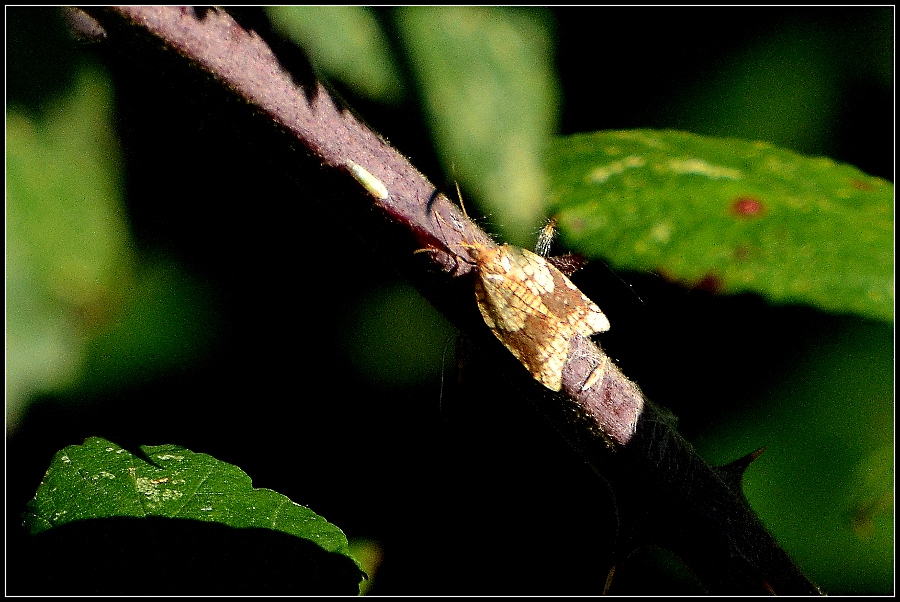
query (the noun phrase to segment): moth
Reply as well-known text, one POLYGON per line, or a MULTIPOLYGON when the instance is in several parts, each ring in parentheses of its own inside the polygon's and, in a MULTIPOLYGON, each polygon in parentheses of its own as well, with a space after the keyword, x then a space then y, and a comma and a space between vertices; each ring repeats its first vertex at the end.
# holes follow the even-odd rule
POLYGON ((505 244, 493 249, 480 244, 465 244, 475 262, 476 281, 475 285, 476 301, 485 323, 502 344, 525 366, 535 379, 553 391, 560 391, 562 382, 562 371, 568 360, 571 340, 577 335, 588 337, 594 334, 607 331, 611 325, 604 313, 561 272, 544 258, 527 250, 505 244))
MULTIPOLYGON (((559 270, 544 258, 527 250, 506 244, 491 248, 478 242, 462 244, 470 254, 474 262, 476 302, 486 325, 502 344, 520 361, 536 380, 553 391, 560 391, 562 384, 562 371, 568 360, 571 340, 578 334, 586 337, 609 330, 611 324, 598 306, 585 295, 559 270)), ((542 245, 547 248, 552 240, 553 221, 547 227, 552 229, 550 235, 542 234, 542 245)))

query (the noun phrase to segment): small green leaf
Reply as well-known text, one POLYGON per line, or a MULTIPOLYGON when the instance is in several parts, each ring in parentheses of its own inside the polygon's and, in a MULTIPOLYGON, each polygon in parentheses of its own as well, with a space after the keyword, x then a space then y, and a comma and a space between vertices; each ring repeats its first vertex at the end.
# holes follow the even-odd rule
POLYGON ((398 10, 398 29, 413 59, 411 65, 423 98, 428 120, 445 168, 466 187, 472 190, 492 213, 496 224, 510 242, 531 246, 535 240, 533 233, 545 216, 546 183, 545 160, 549 140, 556 128, 558 89, 553 63, 553 49, 549 20, 543 12, 481 7, 409 7, 398 10))
POLYGON ((714 138, 673 131, 635 130, 597 133, 557 139, 551 161, 552 199, 562 235, 569 246, 591 257, 606 257, 616 267, 660 272, 668 278, 694 285, 703 283, 727 293, 756 292, 778 303, 805 303, 838 313, 853 313, 888 321, 893 321, 893 184, 826 158, 810 158, 760 142, 714 138))
MULTIPOLYGON (((224 539, 226 546, 232 541, 236 547, 252 533, 255 540, 284 541, 284 534, 306 542, 307 553, 311 543, 318 552, 312 556, 316 572, 334 571, 340 565, 341 584, 334 591, 346 592, 349 578, 354 589, 364 575, 351 556, 347 539, 341 530, 310 510, 271 490, 251 488, 251 478, 237 467, 175 445, 142 446, 143 459, 111 442, 95 437, 78 446, 70 446, 57 453, 24 516, 24 526, 33 536, 48 532, 74 532, 67 527, 88 524, 94 529, 102 529, 104 520, 132 517, 146 520, 163 518, 177 521, 178 525, 196 525, 195 532, 208 533, 201 523, 215 523, 221 539, 221 527, 230 527, 234 540, 224 539)), ((195 543, 189 536, 185 541, 171 541, 166 544, 175 549, 195 543)), ((141 523, 116 521, 108 523, 131 529, 140 527, 141 523)), ((292 570, 302 572, 309 567, 298 566, 292 570)), ((255 554, 265 554, 267 550, 257 550, 255 554)), ((117 550, 128 554, 132 550, 117 550)))
POLYGON ((357 6, 274 6, 265 8, 274 26, 304 48, 314 63, 327 75, 373 98, 387 102, 397 101, 403 97, 403 81, 396 69, 386 37, 370 8, 357 6))

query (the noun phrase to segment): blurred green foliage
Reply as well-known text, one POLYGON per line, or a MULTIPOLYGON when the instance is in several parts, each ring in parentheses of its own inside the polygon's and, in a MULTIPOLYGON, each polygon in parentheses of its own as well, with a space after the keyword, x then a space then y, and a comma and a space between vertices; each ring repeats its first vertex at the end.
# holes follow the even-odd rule
POLYGON ((316 66, 328 79, 344 82, 355 87, 366 95, 384 102, 397 102, 403 97, 404 87, 386 36, 371 10, 360 6, 331 7, 325 6, 273 6, 266 9, 274 26, 305 49, 316 66))
POLYGON ((31 118, 12 107, 7 107, 7 427, 14 429, 26 401, 36 393, 71 386, 83 367, 86 341, 99 325, 117 312, 130 285, 133 257, 121 205, 121 186, 116 143, 110 128, 111 94, 109 78, 96 68, 82 68, 70 93, 47 106, 42 116, 31 118))
MULTIPOLYGON (((7 437, 14 437, 30 402, 54 392, 92 394, 150 382, 175 370, 189 371, 219 345, 222 326, 212 290, 165 252, 137 251, 123 210, 123 186, 109 75, 82 64, 82 50, 43 36, 38 67, 16 69, 22 36, 12 35, 9 99, 38 98, 34 106, 7 106, 7 437), (49 77, 40 64, 56 65, 79 63, 67 77, 52 71, 52 84, 29 85, 49 77)), ((318 68, 364 100, 402 108, 381 132, 393 140, 415 110, 426 125, 441 165, 473 195, 470 203, 489 215, 505 239, 529 247, 548 208, 548 183, 567 169, 547 160, 555 146, 572 144, 574 139, 554 139, 561 110, 579 101, 569 91, 585 81, 600 92, 590 97, 592 120, 618 129, 619 113, 606 109, 605 100, 623 95, 668 58, 666 48, 657 48, 653 65, 643 64, 626 42, 612 49, 600 45, 620 28, 636 47, 654 42, 646 30, 654 9, 634 12, 630 20, 598 8, 582 14, 591 34, 572 41, 545 10, 473 8, 332 9, 270 9, 274 21, 305 48, 318 68), (569 65, 556 50, 579 42, 580 55, 569 65), (622 64, 635 78, 624 82, 609 74, 622 64)), ((690 417, 690 403, 677 407, 682 379, 642 386, 666 395, 704 456, 721 464, 766 444, 770 449, 747 471, 746 492, 754 508, 811 578, 830 593, 890 593, 893 587, 893 315, 848 304, 820 306, 859 315, 836 318, 821 314, 822 333, 794 341, 772 327, 771 353, 739 354, 743 342, 730 340, 748 317, 735 314, 734 327, 717 339, 699 325, 685 325, 689 337, 707 337, 696 343, 746 366, 747 377, 716 393, 721 409, 718 422, 690 417), (790 362, 773 368, 768 357, 785 348, 797 349, 790 362)), ((663 125, 715 136, 763 140, 815 155, 828 154, 839 136, 842 103, 860 86, 889 89, 892 84, 892 10, 863 12, 846 30, 797 18, 773 23, 734 52, 704 66, 671 90, 660 84, 645 96, 662 107, 663 125)), ((343 349, 360 380, 399 394, 438 376, 448 334, 447 325, 409 288, 381 282, 335 307, 343 349)), ((338 438, 311 421, 289 424, 308 440, 323 432, 320 461, 343 481, 359 466, 332 465, 334 444, 353 449, 354 437, 338 438)), ((809 242, 850 262, 873 250, 839 246, 824 226, 811 234, 809 242)), ((237 426, 221 436, 239 448, 246 418, 261 410, 251 399, 217 414, 236 417, 237 426)), ((615 241, 623 234, 613 223, 585 242, 563 231, 571 250, 587 252, 603 237, 615 241)), ((387 433, 380 441, 432 429, 433 425, 400 424, 394 432, 381 422, 366 427, 387 433)), ((379 490, 403 497, 414 480, 404 473, 379 490)), ((872 225, 860 218, 843 228, 862 245, 872 225)), ((783 324, 784 309, 760 305, 760 323, 783 324)), ((299 350, 282 351, 286 338, 278 331, 274 355, 303 353, 303 338, 287 340, 299 350)), ((223 383, 272 377, 252 372, 220 374, 223 383)), ((387 497, 394 511, 441 513, 387 497)), ((359 393, 363 403, 342 415, 346 429, 371 399, 359 393)), ((647 303, 663 313, 673 299, 662 292, 647 303)), ((411 454, 402 438, 394 462, 402 470, 411 454)), ((676 352, 687 340, 666 340, 664 334, 652 343, 676 352)), ((684 218, 668 196, 658 198, 673 220, 684 218)), ((386 463, 377 454, 365 468, 383 477, 386 463)), ((673 253, 656 261, 658 267, 681 262, 685 255, 673 253)), ((297 370, 298 389, 321 377, 297 370)), ((609 261, 622 250, 613 244, 597 252, 609 261)), ((359 426, 360 457, 373 453, 359 426)), ((184 398, 185 407, 228 401, 184 398)), ((643 116, 623 127, 657 127, 643 116)), ((396 520, 384 531, 370 527, 380 538, 400 529, 396 520)), ((851 282, 859 276, 844 268, 833 275, 851 282)), ((490 436, 502 441, 507 422, 500 422, 490 436)), ((609 312, 614 333, 628 323, 609 312)), ((680 325, 682 316, 665 314, 662 323, 680 325)), ((623 360, 638 365, 647 347, 623 360)), ((704 242, 689 250, 702 255, 713 248, 704 242)), ((185 428, 202 432, 208 425, 201 419, 185 428)), ((878 217, 877 229, 893 221, 893 214, 878 217)), ((260 350, 241 348, 231 352, 253 357, 260 350)), ((691 366, 712 381, 708 365, 691 366)), ((64 447, 48 440, 40 453, 64 447)), ((866 145, 870 132, 852 132, 866 145)), ((888 267, 871 265, 882 280, 888 267)), ((353 400, 336 396, 332 403, 349 405, 353 400)), ((672 194, 690 195, 687 183, 672 194)))
MULTIPOLYGON (((549 138, 557 127, 559 85, 553 69, 552 21, 545 11, 515 9, 407 7, 397 10, 395 26, 403 52, 407 53, 409 69, 445 170, 493 213, 493 222, 507 240, 528 246, 544 218, 547 183, 544 164, 549 138)), ((353 87, 358 93, 380 99, 386 95, 380 86, 386 81, 398 96, 405 88, 396 59, 388 57, 383 30, 376 28, 371 8, 276 7, 268 9, 276 23, 309 52, 314 62, 327 74, 353 87), (353 77, 350 72, 364 68, 373 74, 353 77), (339 43, 352 37, 353 44, 339 43), (344 51, 331 50, 339 45, 344 51)))
POLYGON ((893 586, 893 541, 894 421, 892 400, 893 344, 890 328, 881 323, 844 319, 838 328, 806 341, 798 341, 800 357, 776 387, 756 399, 755 405, 712 429, 707 426, 695 445, 709 459, 723 463, 754 447, 767 446, 766 452, 747 469, 744 490, 753 508, 803 569, 818 579, 817 583, 826 591, 888 592, 893 586))
POLYGON ((385 387, 409 387, 433 381, 444 369, 446 363, 452 363, 452 357, 446 362, 447 353, 451 353, 455 334, 444 318, 408 284, 398 284, 391 287, 372 291, 356 307, 347 324, 346 351, 357 369, 366 379, 385 387))
POLYGON ((14 107, 7 108, 7 432, 15 431, 29 401, 39 394, 77 390, 103 391, 189 364, 215 334, 214 316, 207 310, 211 301, 199 283, 170 260, 149 256, 137 261, 123 206, 120 160, 112 122, 112 83, 99 67, 86 65, 78 73, 71 91, 43 109, 42 116, 32 117, 14 107))

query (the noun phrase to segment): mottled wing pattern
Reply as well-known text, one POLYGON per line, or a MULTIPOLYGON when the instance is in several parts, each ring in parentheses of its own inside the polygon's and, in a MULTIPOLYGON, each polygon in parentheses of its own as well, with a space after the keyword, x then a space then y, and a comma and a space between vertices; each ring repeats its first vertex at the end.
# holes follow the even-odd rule
POLYGON ((562 372, 568 358, 570 342, 576 333, 585 336, 609 330, 609 322, 601 310, 558 270, 541 257, 524 249, 503 245, 495 249, 471 246, 477 265, 476 297, 480 311, 486 323, 495 335, 531 373, 540 382, 555 392, 561 388, 562 372))

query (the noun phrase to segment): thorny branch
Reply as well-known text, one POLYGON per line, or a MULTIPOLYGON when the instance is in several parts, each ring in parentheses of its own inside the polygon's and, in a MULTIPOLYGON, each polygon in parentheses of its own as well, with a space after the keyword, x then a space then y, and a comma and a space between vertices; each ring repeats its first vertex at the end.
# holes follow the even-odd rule
MULTIPOLYGON (((389 231, 380 248, 420 291, 465 333, 501 351, 499 343, 491 338, 475 307, 472 288, 470 251, 473 242, 489 246, 495 244, 399 153, 338 102, 310 71, 289 70, 258 33, 246 30, 226 13, 213 9, 199 14, 192 9, 172 7, 83 8, 104 28, 107 44, 128 55, 148 57, 177 54, 179 61, 220 83, 224 93, 236 95, 280 134, 286 146, 302 149, 327 183, 320 191, 362 218, 368 231, 389 231)), ((630 510, 658 517, 653 535, 682 556, 711 591, 729 593, 819 594, 776 543, 746 503, 740 489, 740 476, 755 454, 721 469, 708 466, 676 431, 670 416, 645 400, 641 392, 590 339, 579 338, 573 343, 560 394, 552 394, 518 367, 518 377, 530 381, 520 389, 539 406, 565 436, 612 485, 626 521, 630 510), (583 384, 599 366, 602 377, 584 391, 583 384)))

